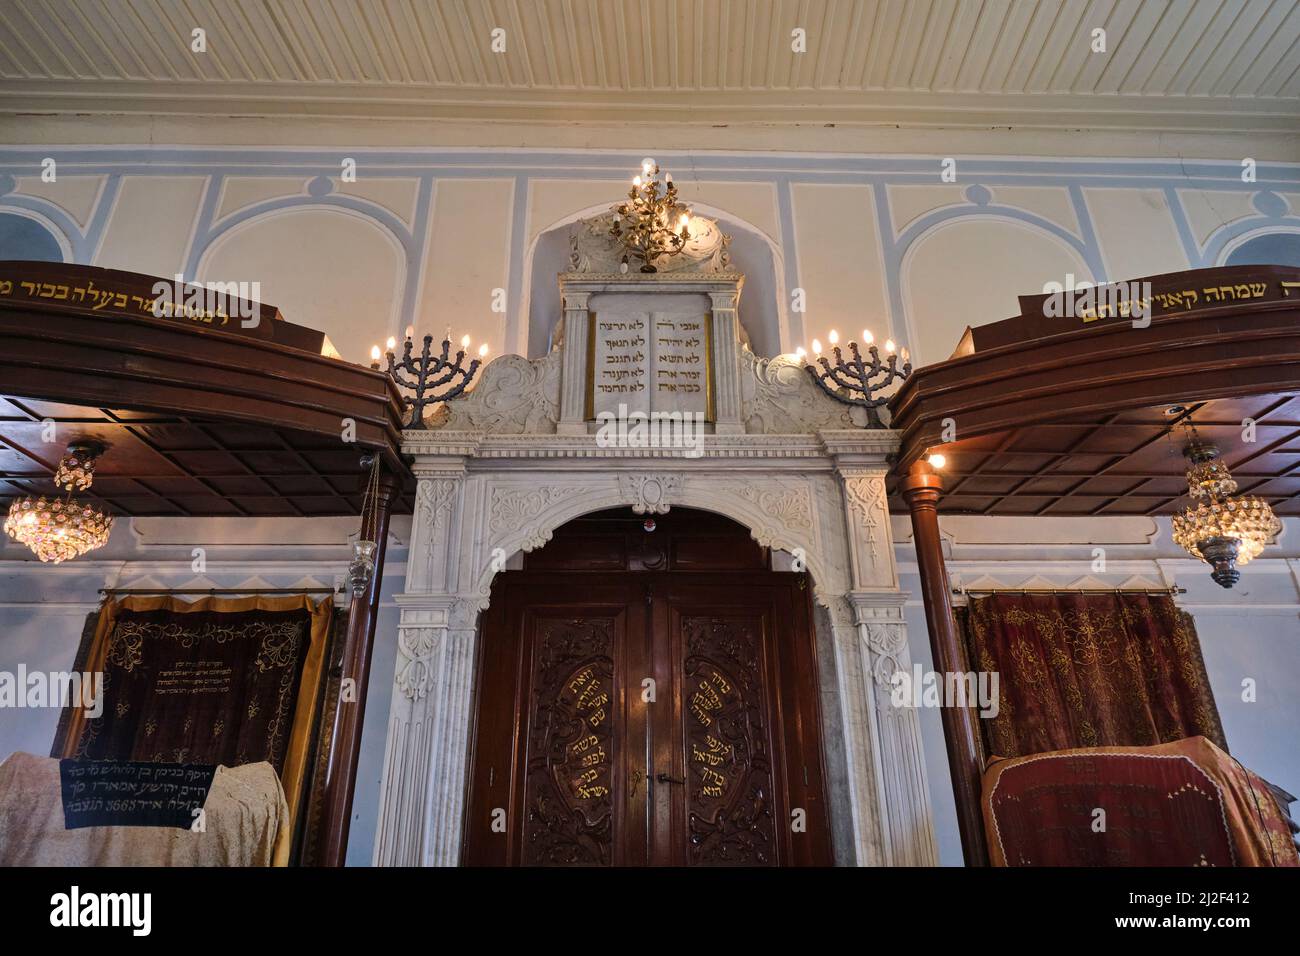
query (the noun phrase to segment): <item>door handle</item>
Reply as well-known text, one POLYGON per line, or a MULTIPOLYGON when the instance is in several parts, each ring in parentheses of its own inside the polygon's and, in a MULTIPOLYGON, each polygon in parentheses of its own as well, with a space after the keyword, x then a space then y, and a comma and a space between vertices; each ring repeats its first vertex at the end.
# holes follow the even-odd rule
POLYGON ((664 772, 661 772, 656 775, 656 781, 660 783, 669 783, 683 785, 687 782, 683 779, 677 779, 664 772))

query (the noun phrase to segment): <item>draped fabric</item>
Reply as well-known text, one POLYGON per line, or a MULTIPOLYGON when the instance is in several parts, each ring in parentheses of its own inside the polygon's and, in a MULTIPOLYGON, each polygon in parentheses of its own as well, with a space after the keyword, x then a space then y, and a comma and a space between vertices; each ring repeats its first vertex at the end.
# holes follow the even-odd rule
POLYGON ((0 867, 27 866, 75 867, 108 866, 287 866, 290 857, 291 829, 285 795, 271 765, 263 762, 236 767, 217 767, 204 807, 204 830, 137 826, 95 826, 66 829, 60 785, 60 760, 16 752, 0 764, 0 867))
POLYGON ((970 667, 999 675, 999 710, 996 717, 981 720, 987 754, 1010 757, 1081 747, 1154 745, 1200 735, 1227 749, 1192 620, 1166 596, 1123 591, 1110 593, 1002 593, 972 599, 964 619, 970 667))
POLYGON ((306 596, 203 599, 191 602, 165 597, 128 597, 105 605, 86 659, 86 670, 104 673, 103 712, 97 717, 74 711, 63 744, 63 756, 94 760, 141 761, 239 766, 266 761, 281 778, 292 820, 297 815, 333 602, 314 603, 306 596))
POLYGON ((998 866, 1299 866, 1300 860, 1287 823, 1267 784, 1202 736, 1155 746, 1082 748, 997 761, 984 774, 982 806, 992 865, 998 866))

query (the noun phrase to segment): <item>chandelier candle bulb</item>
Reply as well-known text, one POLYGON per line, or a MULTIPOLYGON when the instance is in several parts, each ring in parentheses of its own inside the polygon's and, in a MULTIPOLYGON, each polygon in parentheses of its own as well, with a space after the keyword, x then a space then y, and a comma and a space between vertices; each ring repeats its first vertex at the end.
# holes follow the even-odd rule
POLYGON ((371 361, 370 368, 377 370, 381 367, 380 366, 381 351, 378 345, 373 345, 370 354, 371 361))
POLYGON ((864 328, 862 335, 863 345, 871 345, 874 341, 872 333, 868 330, 864 328))
POLYGON ((641 273, 654 273, 658 271, 657 260, 681 253, 690 239, 690 210, 677 201, 677 189, 668 175, 661 184, 658 166, 648 159, 643 167, 643 175, 635 176, 625 202, 615 207, 613 220, 607 233, 622 244, 632 256, 642 261, 641 273))
POLYGON ((812 350, 815 355, 820 356, 822 352, 822 347, 820 342, 817 338, 812 341, 812 350))

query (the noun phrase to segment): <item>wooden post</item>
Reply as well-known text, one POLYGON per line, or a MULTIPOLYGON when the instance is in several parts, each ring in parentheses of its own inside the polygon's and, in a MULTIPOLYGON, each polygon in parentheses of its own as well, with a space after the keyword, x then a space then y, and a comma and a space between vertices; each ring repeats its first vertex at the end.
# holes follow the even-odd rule
MULTIPOLYGON (((345 860, 354 788, 359 757, 370 667, 382 580, 391 506, 399 490, 397 479, 381 464, 378 494, 375 501, 372 527, 368 529, 375 541, 374 570, 366 592, 352 598, 342 658, 342 678, 354 680, 355 700, 340 701, 332 732, 324 787, 323 812, 320 827, 322 842, 320 866, 343 867, 345 860)), ((363 470, 368 475, 373 460, 368 457, 362 459, 363 470)))
MULTIPOLYGON (((916 555, 920 573, 923 599, 935 669, 943 674, 965 671, 965 656, 950 604, 950 588, 943 555, 937 515, 937 505, 942 489, 941 478, 926 461, 915 462, 901 483, 901 491, 910 509, 916 555)), ((980 801, 982 770, 979 736, 974 710, 967 706, 944 706, 941 713, 964 858, 967 866, 986 866, 988 859, 980 801)))

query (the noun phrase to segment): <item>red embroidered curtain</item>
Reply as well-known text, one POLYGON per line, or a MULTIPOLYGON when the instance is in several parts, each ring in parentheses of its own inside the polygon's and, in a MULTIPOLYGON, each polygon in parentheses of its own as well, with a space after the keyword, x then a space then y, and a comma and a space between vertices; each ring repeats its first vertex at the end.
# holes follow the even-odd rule
POLYGON ((964 621, 971 668, 1000 675, 998 716, 981 720, 988 754, 1009 757, 1080 747, 1155 745, 1201 734, 1227 750, 1192 619, 1177 608, 1170 597, 1137 592, 1028 594, 1007 592, 972 599, 964 621))

